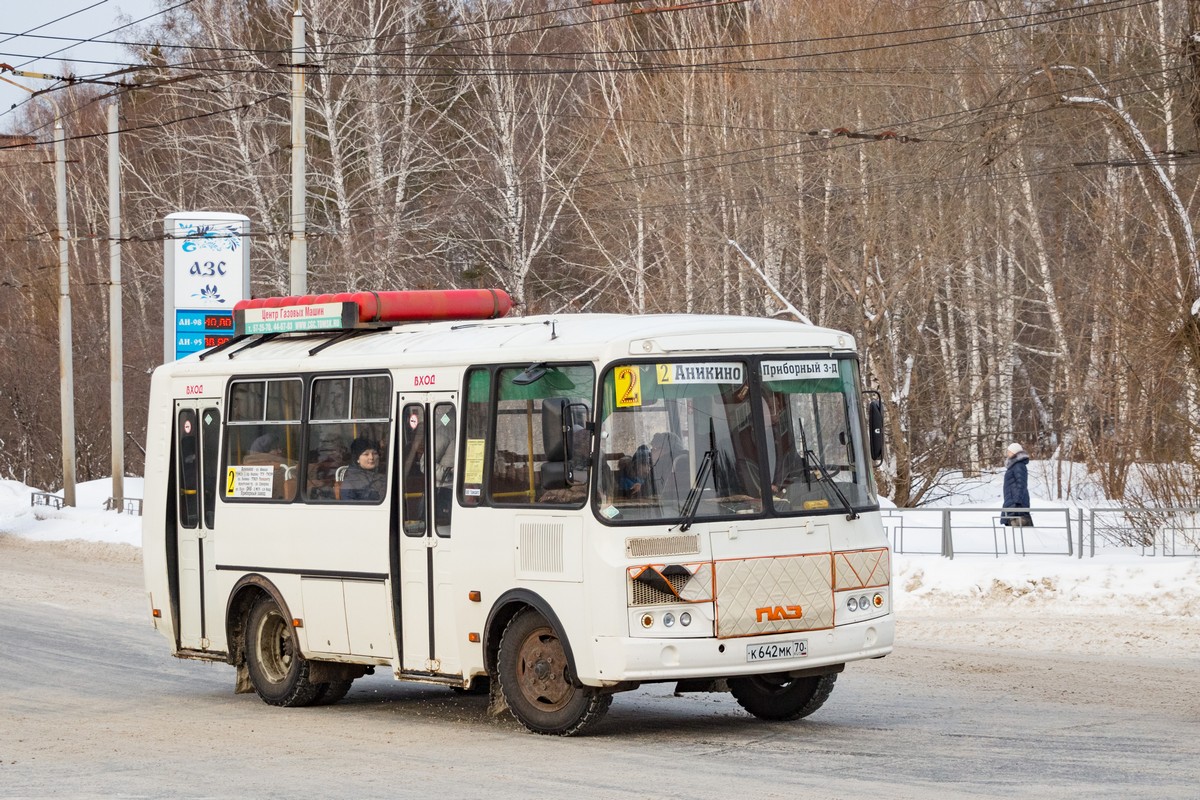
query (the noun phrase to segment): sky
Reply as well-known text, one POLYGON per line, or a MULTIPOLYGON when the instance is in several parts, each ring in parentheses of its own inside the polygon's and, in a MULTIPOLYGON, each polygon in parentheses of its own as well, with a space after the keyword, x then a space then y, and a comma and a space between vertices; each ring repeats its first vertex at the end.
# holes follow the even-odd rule
MULTIPOLYGON (((1009 614, 1032 614, 1129 616, 1145 627, 1147 617, 1181 621, 1200 620, 1200 557, 1146 557, 1135 551, 1110 548, 1084 559, 1059 555, 959 555, 952 560, 936 555, 897 554, 893 556, 894 608, 900 613, 942 614, 959 619, 968 607, 975 613, 994 610, 1009 614)), ((31 540, 62 543, 63 547, 92 542, 141 547, 141 517, 102 510, 112 491, 111 478, 78 484, 76 508, 57 509, 30 504, 31 487, 13 480, 0 480, 0 536, 11 535, 31 540)), ((970 482, 949 485, 957 508, 996 507, 1004 470, 997 468, 970 482)), ((1063 505, 1039 497, 1039 476, 1050 471, 1050 462, 1031 462, 1030 486, 1036 523, 1038 511, 1063 505)), ((132 477, 125 479, 125 496, 142 497, 142 478, 132 477)), ((1064 627, 1065 637, 1077 636, 1064 627)))
MULTIPOLYGON (((97 75, 113 71, 129 61, 118 41, 133 41, 136 26, 114 31, 118 27, 160 12, 160 0, 44 0, 35 3, 28 0, 0 0, 0 62, 15 68, 52 75, 60 75, 69 70, 76 75, 97 75), (102 42, 78 42, 95 38, 102 42)), ((11 129, 12 118, 11 107, 29 98, 30 93, 0 80, 0 129, 11 129)), ((49 87, 54 83, 33 78, 16 77, 3 73, 5 77, 36 90, 49 87)))

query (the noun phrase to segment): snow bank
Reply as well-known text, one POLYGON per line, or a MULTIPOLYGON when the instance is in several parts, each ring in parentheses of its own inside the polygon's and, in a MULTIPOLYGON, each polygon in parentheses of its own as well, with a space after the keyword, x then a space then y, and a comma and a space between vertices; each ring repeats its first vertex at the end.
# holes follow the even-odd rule
MULTIPOLYGON (((52 506, 31 504, 31 496, 36 490, 16 481, 0 480, 0 534, 9 534, 36 541, 66 541, 75 540, 141 546, 141 517, 104 510, 105 503, 112 496, 112 482, 110 478, 77 484, 76 490, 76 507, 57 509, 52 506)), ((143 490, 142 478, 127 477, 124 482, 125 497, 141 497, 143 490)))
POLYGON ((958 609, 972 612, 1003 607, 1012 610, 1049 610, 1062 615, 1116 615, 1145 612, 1169 617, 1200 617, 1200 559, 1137 556, 1128 554, 1100 554, 1093 558, 1080 559, 1063 556, 956 557, 952 560, 936 556, 893 556, 895 607, 897 611, 958 609))

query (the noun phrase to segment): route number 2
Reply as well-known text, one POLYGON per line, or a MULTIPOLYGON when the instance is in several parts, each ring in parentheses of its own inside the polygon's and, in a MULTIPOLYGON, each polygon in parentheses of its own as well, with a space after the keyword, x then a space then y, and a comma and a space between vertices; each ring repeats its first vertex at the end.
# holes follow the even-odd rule
POLYGON ((642 398, 640 376, 640 372, 637 367, 623 366, 615 368, 614 372, 616 395, 616 406, 621 407, 637 407, 642 405, 642 398))

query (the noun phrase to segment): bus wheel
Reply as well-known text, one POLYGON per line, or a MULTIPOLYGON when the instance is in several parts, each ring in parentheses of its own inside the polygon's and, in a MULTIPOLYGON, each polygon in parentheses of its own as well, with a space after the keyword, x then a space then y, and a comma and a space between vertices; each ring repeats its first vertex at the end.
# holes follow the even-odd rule
POLYGON ((317 700, 326 684, 314 684, 308 680, 309 663, 300 653, 293 628, 272 599, 264 596, 253 607, 249 615, 246 636, 246 651, 247 665, 253 687, 262 700, 271 705, 287 707, 306 706, 317 700))
POLYGON ((788 677, 786 673, 747 676, 727 679, 730 691, 741 707, 760 719, 775 721, 789 721, 808 716, 820 708, 831 694, 837 675, 833 674, 795 678, 788 677))
POLYGON ((330 705, 335 704, 344 698, 350 690, 354 680, 346 680, 344 681, 334 681, 327 683, 318 684, 318 692, 311 705, 330 705))
POLYGON ((611 702, 611 695, 601 693, 593 687, 579 687, 572 683, 564 647, 555 631, 541 615, 530 609, 519 613, 509 621, 502 635, 499 652, 498 669, 499 684, 505 701, 517 719, 532 732, 550 735, 575 735, 602 719, 611 702))

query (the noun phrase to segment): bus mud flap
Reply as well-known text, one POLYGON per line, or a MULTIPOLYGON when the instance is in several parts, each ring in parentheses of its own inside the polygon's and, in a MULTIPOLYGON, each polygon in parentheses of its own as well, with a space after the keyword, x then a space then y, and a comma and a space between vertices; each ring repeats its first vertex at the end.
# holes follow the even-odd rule
POLYGON ((252 693, 254 689, 249 674, 248 666, 244 659, 236 666, 235 694, 252 693))
POLYGON ((493 717, 499 716, 509 710, 507 703, 504 698, 499 685, 499 680, 493 677, 489 682, 489 702, 487 710, 488 716, 493 717))

